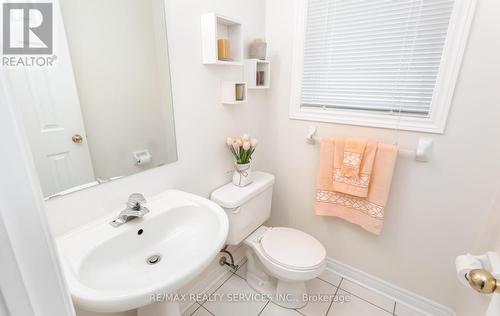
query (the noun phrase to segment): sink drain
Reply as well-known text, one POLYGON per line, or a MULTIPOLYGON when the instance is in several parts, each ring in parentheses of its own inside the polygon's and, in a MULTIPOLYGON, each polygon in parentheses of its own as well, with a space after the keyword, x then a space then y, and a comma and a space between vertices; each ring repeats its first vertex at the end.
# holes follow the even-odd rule
POLYGON ((150 256, 146 259, 146 263, 151 264, 149 265, 153 265, 161 261, 161 256, 159 254, 155 254, 150 256))

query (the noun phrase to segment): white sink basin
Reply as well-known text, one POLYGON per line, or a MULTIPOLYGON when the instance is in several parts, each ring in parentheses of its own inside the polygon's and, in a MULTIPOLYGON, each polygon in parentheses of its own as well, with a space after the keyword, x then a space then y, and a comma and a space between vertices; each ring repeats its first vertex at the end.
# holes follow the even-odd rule
MULTIPOLYGON (((144 205, 151 211, 143 217, 134 219, 116 228, 109 224, 111 217, 97 221, 67 234, 57 239, 62 264, 66 279, 75 304, 85 310, 97 312, 118 312, 142 307, 152 303, 152 295, 159 293, 173 293, 195 277, 212 261, 224 244, 228 233, 228 222, 225 212, 216 204, 206 199, 182 191, 170 190, 151 198, 144 205), (147 258, 157 254, 162 258, 155 264, 147 263, 147 258)), ((115 210, 113 218, 121 211, 115 210)))

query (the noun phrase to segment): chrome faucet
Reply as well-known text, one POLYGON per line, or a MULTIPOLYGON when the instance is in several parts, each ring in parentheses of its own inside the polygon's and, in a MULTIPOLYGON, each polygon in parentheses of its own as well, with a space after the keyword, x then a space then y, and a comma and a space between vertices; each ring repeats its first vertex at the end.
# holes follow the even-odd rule
POLYGON ((142 194, 138 193, 134 193, 129 196, 128 202, 126 204, 126 208, 120 212, 118 216, 113 220, 110 223, 111 226, 116 227, 120 226, 129 221, 133 219, 138 217, 142 217, 148 213, 149 213, 149 209, 148 209, 141 204, 146 203, 146 199, 142 194))

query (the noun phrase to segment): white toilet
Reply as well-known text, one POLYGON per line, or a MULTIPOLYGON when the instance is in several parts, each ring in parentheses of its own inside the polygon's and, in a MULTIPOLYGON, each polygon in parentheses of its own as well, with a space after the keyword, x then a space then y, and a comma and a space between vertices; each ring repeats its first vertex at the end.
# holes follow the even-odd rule
POLYGON ((312 236, 296 229, 283 227, 266 227, 262 225, 270 216, 274 175, 262 172, 253 172, 254 179, 253 183, 245 187, 238 187, 230 183, 214 191, 211 195, 211 199, 225 209, 229 220, 229 231, 226 244, 237 245, 244 241, 247 247, 246 254, 248 259, 247 270, 247 281, 250 286, 261 294, 270 296, 271 300, 277 304, 289 308, 300 308, 307 304, 305 282, 320 275, 326 267, 326 251, 322 244, 312 236))

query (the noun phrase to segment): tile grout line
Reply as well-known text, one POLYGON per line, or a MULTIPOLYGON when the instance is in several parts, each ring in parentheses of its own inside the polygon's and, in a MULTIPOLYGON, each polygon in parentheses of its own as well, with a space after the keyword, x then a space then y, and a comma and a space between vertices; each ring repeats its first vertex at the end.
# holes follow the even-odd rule
POLYGON ((215 314, 214 314, 206 308, 202 306, 199 307, 203 309, 206 311, 211 315, 215 316, 215 314))
POLYGON ((338 284, 337 285, 332 283, 328 281, 323 279, 324 278, 318 277, 316 278, 318 279, 329 284, 329 285, 333 286, 337 288, 341 285, 340 284, 342 281, 338 284))
MULTIPOLYGON (((196 310, 195 312, 196 312, 200 309, 204 309, 208 313, 213 316, 214 316, 216 315, 204 307, 200 305, 201 306, 197 309, 196 310)), ((191 315, 195 314, 194 313, 192 314, 191 315)))
POLYGON ((270 300, 268 300, 264 306, 260 311, 257 316, 260 316, 264 310, 268 305, 270 302, 270 300))
POLYGON ((344 277, 342 277, 340 282, 337 287, 339 289, 340 289, 343 282, 344 281, 344 277))
POLYGON ((198 305, 198 306, 193 312, 188 315, 190 316, 194 315, 202 306, 198 303, 197 302, 193 303, 198 305))
POLYGON ((391 313, 392 315, 392 312, 387 310, 386 309, 379 306, 371 302, 366 299, 344 289, 340 289, 343 291, 350 294, 351 295, 357 297, 357 298, 366 302, 388 313, 391 313))
POLYGON ((345 279, 342 277, 340 282, 336 288, 336 290, 328 308, 325 314, 325 316, 327 316, 328 315, 330 310, 333 305, 335 298, 340 288, 340 284, 341 285, 343 280, 345 279))
POLYGON ((239 275, 235 273, 234 276, 235 276, 245 281, 247 280, 245 279, 239 275))
MULTIPOLYGON (((392 312, 373 303, 364 298, 346 290, 342 288, 341 289, 341 285, 344 280, 343 276, 342 279, 338 287, 345 292, 346 292, 368 303, 386 312, 394 314, 396 301, 394 300, 393 312, 392 312)), ((371 292, 379 294, 359 284, 357 284, 359 286, 371 292)), ((356 283, 351 281, 351 280, 346 279, 352 283, 356 283)), ((391 299, 387 297, 385 295, 384 297, 389 299, 391 299)))

